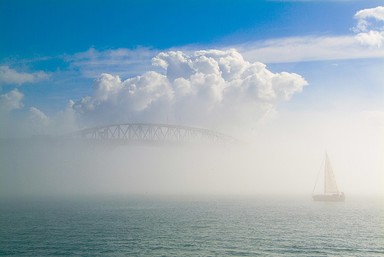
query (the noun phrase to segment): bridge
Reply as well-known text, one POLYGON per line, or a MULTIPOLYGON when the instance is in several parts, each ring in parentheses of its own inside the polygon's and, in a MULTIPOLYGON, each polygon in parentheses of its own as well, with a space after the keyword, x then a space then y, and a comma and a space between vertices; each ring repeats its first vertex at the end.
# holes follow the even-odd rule
POLYGON ((235 138, 229 136, 212 130, 185 126, 162 124, 140 123, 129 123, 125 124, 116 124, 84 129, 70 135, 76 139, 84 140, 89 142, 113 144, 119 144, 123 145, 128 144, 168 145, 175 145, 196 144, 201 143, 205 144, 224 145, 234 144, 238 142, 235 138))

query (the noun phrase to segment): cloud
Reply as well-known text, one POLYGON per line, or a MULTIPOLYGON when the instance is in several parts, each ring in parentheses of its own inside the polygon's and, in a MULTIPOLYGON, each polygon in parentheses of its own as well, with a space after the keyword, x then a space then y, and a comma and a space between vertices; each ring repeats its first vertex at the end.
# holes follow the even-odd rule
POLYGON ((357 25, 353 30, 357 33, 356 37, 362 44, 371 46, 375 46, 379 48, 383 46, 384 40, 384 6, 379 6, 375 8, 364 9, 357 12, 354 17, 357 21, 357 25))
POLYGON ((250 60, 259 60, 266 63, 275 63, 294 62, 313 61, 336 60, 344 60, 370 58, 384 58, 384 53, 381 49, 375 48, 368 48, 360 44, 354 35, 346 36, 316 36, 296 37, 284 38, 240 44, 235 46, 244 56, 250 60))
POLYGON ((296 62, 309 61, 338 60, 373 58, 384 58, 384 53, 381 48, 384 42, 384 6, 380 6, 375 8, 361 10, 356 13, 354 17, 357 21, 357 25, 352 30, 357 34, 353 35, 327 36, 310 36, 281 38, 262 41, 249 42, 233 46, 237 49, 250 60, 257 60, 268 63, 296 62), (367 48, 367 45, 376 47, 367 48))
POLYGON ((47 132, 47 127, 49 126, 50 120, 48 116, 36 107, 32 107, 30 108, 29 109, 29 113, 27 122, 29 130, 34 131, 31 133, 36 134, 43 134, 47 132))
POLYGON ((124 49, 123 48, 117 49, 112 49, 104 51, 99 51, 91 47, 88 51, 66 56, 64 59, 71 64, 72 69, 78 69, 85 77, 92 78, 97 78, 102 73, 118 74, 124 77, 129 77, 138 75, 146 71, 151 65, 151 58, 159 52, 148 48, 124 49), (131 67, 128 70, 127 67, 131 67))
POLYGON ((19 109, 23 107, 22 100, 24 96, 23 93, 19 92, 16 88, 8 93, 0 95, 0 112, 3 114, 7 114, 11 111, 17 109, 19 109))
POLYGON ((16 89, 13 89, 13 90, 7 93, 3 94, 0 95, 0 138, 5 137, 12 135, 13 135, 13 131, 18 129, 18 126, 14 127, 15 123, 14 124, 14 120, 11 115, 12 111, 20 109, 24 106, 22 102, 24 96, 25 95, 16 89))
POLYGON ((7 84, 15 84, 20 85, 26 83, 34 83, 43 80, 47 79, 49 76, 48 74, 42 71, 34 72, 33 73, 19 72, 13 69, 6 65, 2 65, 1 67, 0 65, 0 85, 7 84))
POLYGON ((95 82, 92 95, 83 98, 75 102, 73 107, 79 120, 85 125, 94 125, 103 123, 124 122, 170 122, 198 126, 205 126, 213 128, 224 126, 258 122, 262 118, 268 113, 273 113, 278 102, 289 100, 293 94, 300 92, 307 83, 300 75, 286 72, 274 73, 268 70, 265 65, 259 62, 249 62, 243 59, 242 55, 234 49, 227 50, 203 50, 190 53, 179 51, 171 51, 159 53, 153 60, 153 66, 163 69, 163 72, 150 71, 123 81, 119 76, 104 73, 95 82))

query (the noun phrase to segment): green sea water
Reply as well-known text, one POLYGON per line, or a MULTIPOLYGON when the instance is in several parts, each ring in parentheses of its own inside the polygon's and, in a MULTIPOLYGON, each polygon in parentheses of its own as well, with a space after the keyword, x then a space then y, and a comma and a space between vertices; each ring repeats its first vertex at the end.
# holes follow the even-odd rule
POLYGON ((0 202, 0 256, 7 256, 384 256, 384 207, 379 200, 349 199, 343 203, 326 203, 312 202, 310 198, 300 199, 288 199, 249 197, 158 197, 151 196, 130 197, 115 197, 63 199, 4 200, 0 202))

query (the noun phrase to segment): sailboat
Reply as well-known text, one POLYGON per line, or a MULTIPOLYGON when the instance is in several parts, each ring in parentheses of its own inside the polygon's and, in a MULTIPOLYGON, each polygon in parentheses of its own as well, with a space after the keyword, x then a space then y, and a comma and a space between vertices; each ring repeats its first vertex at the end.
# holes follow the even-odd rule
POLYGON ((317 180, 315 184, 315 186, 313 190, 312 197, 314 201, 340 202, 344 201, 345 197, 344 193, 339 190, 336 181, 330 161, 327 152, 325 155, 324 176, 324 190, 323 194, 315 194, 314 192, 317 185, 318 179, 317 180))

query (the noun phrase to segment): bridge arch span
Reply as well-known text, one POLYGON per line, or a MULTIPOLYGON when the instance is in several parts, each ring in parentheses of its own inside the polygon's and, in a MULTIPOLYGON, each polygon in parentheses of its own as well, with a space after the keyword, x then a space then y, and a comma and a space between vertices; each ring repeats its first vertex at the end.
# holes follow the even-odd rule
POLYGON ((212 130, 185 126, 164 124, 140 123, 127 123, 125 124, 115 124, 90 128, 84 129, 79 131, 74 134, 75 138, 93 142, 99 142, 121 144, 132 144, 136 143, 141 144, 168 144, 175 145, 199 143, 212 144, 233 144, 237 140, 230 136, 212 130))

